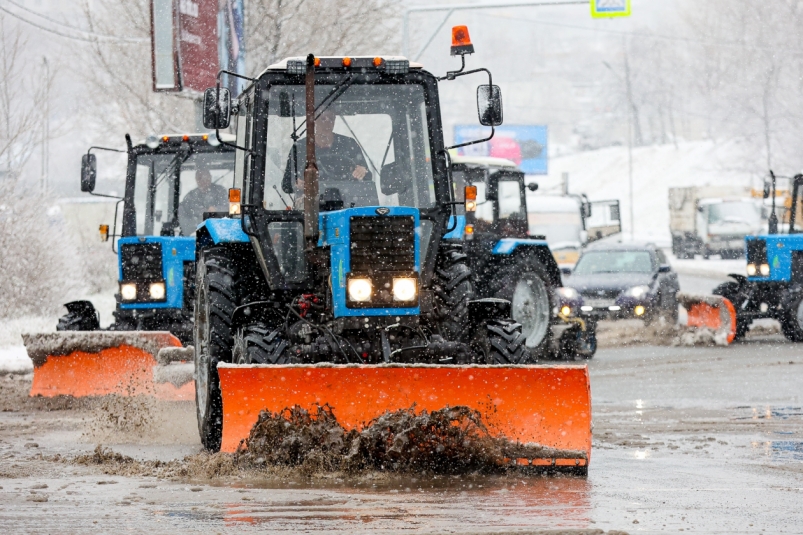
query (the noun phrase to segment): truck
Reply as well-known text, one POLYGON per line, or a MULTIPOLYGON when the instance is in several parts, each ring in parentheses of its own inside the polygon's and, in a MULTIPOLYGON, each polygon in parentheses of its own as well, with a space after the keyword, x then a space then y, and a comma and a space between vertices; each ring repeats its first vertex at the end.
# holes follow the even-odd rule
POLYGON ((672 237, 672 252, 678 259, 690 259, 699 254, 706 259, 713 255, 719 255, 723 258, 738 258, 744 255, 744 241, 746 236, 761 233, 766 227, 763 207, 764 203, 753 195, 751 189, 732 186, 693 186, 669 188, 670 229, 672 237))

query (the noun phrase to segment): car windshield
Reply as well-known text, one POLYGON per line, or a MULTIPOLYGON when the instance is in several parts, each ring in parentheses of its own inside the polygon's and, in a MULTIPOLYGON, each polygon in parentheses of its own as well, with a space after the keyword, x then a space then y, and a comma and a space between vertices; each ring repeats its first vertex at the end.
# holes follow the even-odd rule
POLYGON ((744 202, 723 202, 709 205, 708 216, 708 220, 709 224, 740 223, 755 226, 761 223, 761 209, 756 203, 744 202))
POLYGON ((653 271, 653 265, 650 253, 646 251, 590 251, 583 254, 576 264, 573 274, 586 275, 604 273, 649 273, 653 271))
MULTIPOLYGON (((432 207, 436 202, 423 86, 417 85, 355 84, 338 87, 331 85, 316 85, 316 158, 319 170, 319 190, 323 201, 331 201, 328 209, 368 206, 403 206, 421 208, 432 207)), ((303 179, 306 155, 305 101, 304 86, 274 86, 269 90, 264 197, 264 207, 268 210, 303 209, 303 179)))
POLYGON ((216 153, 202 153, 142 154, 137 157, 135 186, 136 230, 138 236, 149 236, 175 233, 174 228, 179 228, 181 235, 191 236, 202 221, 204 212, 228 211, 228 189, 233 184, 234 152, 216 153), (176 192, 178 192, 178 226, 174 222, 176 192))

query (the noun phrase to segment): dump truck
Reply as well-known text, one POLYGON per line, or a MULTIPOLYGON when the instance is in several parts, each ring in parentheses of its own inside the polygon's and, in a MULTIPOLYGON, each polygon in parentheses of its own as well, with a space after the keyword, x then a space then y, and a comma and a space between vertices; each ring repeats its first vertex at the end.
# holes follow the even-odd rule
MULTIPOLYGON (((169 397, 170 387, 158 387, 146 378, 162 373, 156 367, 178 364, 188 353, 175 350, 192 341, 195 274, 195 231, 205 215, 220 215, 228 210, 228 192, 220 183, 232 186, 235 150, 207 134, 169 134, 151 137, 135 146, 126 134, 126 150, 92 146, 82 158, 81 191, 106 198, 110 195, 95 192, 98 150, 126 153, 125 196, 119 197, 113 225, 100 225, 101 240, 111 241, 111 249, 117 255, 119 279, 114 319, 108 329, 100 330, 100 316, 90 301, 75 301, 64 304, 68 313, 59 319, 56 334, 26 335, 25 344, 34 363, 33 395, 103 395, 107 393, 130 394, 162 392, 169 397), (126 372, 136 362, 136 369, 146 371, 139 375, 126 372), (121 225, 118 233, 118 210, 120 206, 121 225), (220 199, 214 200, 215 191, 220 199)), ((190 372, 183 374, 182 386, 192 379, 190 372)))
MULTIPOLYGON (((453 155, 451 159, 451 170, 455 196, 461 202, 465 186, 477 187, 476 210, 465 212, 465 225, 455 230, 458 234, 447 234, 446 238, 461 238, 465 240, 464 248, 474 272, 478 296, 508 299, 512 304, 512 318, 521 324, 527 348, 538 357, 560 359, 591 358, 596 346, 592 324, 579 319, 580 308, 561 302, 562 281, 560 269, 544 236, 532 233, 532 196, 525 194, 537 190, 538 186, 534 181, 525 185, 525 175, 512 161, 496 158, 453 155)), ((538 214, 541 225, 551 228, 564 224, 560 213, 543 211, 538 214), (553 215, 557 223, 552 225, 553 215)), ((582 221, 578 204, 570 197, 578 222, 582 221)))
POLYGON ((738 258, 744 254, 744 242, 745 236, 757 234, 766 228, 766 221, 763 216, 762 201, 753 196, 750 189, 731 186, 694 186, 692 187, 669 188, 670 231, 672 235, 672 252, 678 259, 689 259, 700 253, 706 260, 713 255, 720 255, 724 258, 738 258))
POLYGON ((236 146, 235 186, 230 193, 232 217, 207 219, 196 235, 197 277, 195 332, 195 363, 197 414, 201 441, 208 450, 248 450, 248 437, 261 415, 279 414, 294 406, 311 412, 325 405, 345 430, 365 430, 387 413, 398 410, 431 411, 460 406, 476 412, 491 435, 514 443, 540 445, 551 453, 508 461, 586 471, 591 447, 590 394, 587 367, 534 365, 519 324, 511 319, 509 300, 477 297, 468 257, 461 243, 444 239, 456 217, 442 130, 438 82, 481 72, 488 79, 477 90, 479 122, 489 128, 489 138, 502 120, 501 92, 486 69, 465 70, 465 54, 473 51, 465 26, 453 29, 453 54, 461 57, 462 67, 439 78, 401 56, 290 57, 270 66, 252 80, 237 99, 219 85, 204 92, 204 123, 208 128, 225 129, 235 116, 236 146))
MULTIPOLYGON (((729 274, 732 280, 718 285, 713 292, 733 303, 736 316, 736 339, 742 338, 755 319, 770 318, 779 321, 783 334, 792 342, 803 342, 803 243, 801 224, 801 203, 803 199, 803 175, 797 174, 790 180, 791 197, 784 207, 788 223, 782 227, 776 223, 772 233, 746 236, 744 242, 746 254, 746 274, 729 274)), ((775 217, 776 222, 784 219, 775 217)))

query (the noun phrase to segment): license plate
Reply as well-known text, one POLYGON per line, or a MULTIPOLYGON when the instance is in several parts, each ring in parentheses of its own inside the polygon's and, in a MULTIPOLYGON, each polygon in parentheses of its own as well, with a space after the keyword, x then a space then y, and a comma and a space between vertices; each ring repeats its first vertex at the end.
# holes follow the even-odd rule
POLYGON ((607 309, 609 306, 613 306, 615 304, 615 300, 597 299, 584 299, 584 305, 591 306, 595 308, 603 308, 607 309))

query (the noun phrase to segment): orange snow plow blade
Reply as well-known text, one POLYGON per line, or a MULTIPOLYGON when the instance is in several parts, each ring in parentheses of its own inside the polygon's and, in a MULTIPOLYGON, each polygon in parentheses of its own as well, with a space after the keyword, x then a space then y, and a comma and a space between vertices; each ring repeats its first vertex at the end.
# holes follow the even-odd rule
POLYGON ((734 339, 736 334, 737 320, 736 310, 731 302, 726 298, 715 295, 698 295, 679 293, 677 297, 679 302, 687 311, 687 326, 699 329, 709 329, 729 345, 734 339))
POLYGON ((588 466, 591 450, 591 406, 589 377, 587 366, 450 366, 424 365, 401 366, 379 365, 276 366, 219 364, 218 369, 223 402, 223 424, 222 451, 234 452, 248 436, 262 410, 277 413, 294 405, 311 411, 317 406, 329 405, 338 421, 344 428, 361 430, 382 414, 404 409, 435 411, 448 407, 465 406, 478 411, 491 436, 505 438, 512 442, 536 445, 564 451, 567 455, 540 459, 515 459, 521 464, 552 466, 588 466))
POLYGON ((176 337, 167 332, 115 332, 93 331, 89 332, 63 332, 40 334, 24 334, 23 338, 28 354, 34 365, 34 374, 30 396, 52 397, 62 395, 77 397, 98 396, 113 394, 124 396, 148 395, 166 400, 194 400, 194 388, 191 371, 188 379, 187 368, 193 365, 171 362, 171 352, 180 356, 188 354, 176 337), (166 361, 161 364, 157 359, 157 355, 163 360, 166 353, 166 361))

